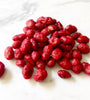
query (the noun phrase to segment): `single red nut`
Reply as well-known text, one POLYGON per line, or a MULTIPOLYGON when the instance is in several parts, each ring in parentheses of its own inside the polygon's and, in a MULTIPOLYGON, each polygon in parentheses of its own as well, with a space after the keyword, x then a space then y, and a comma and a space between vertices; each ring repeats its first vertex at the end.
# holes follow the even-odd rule
POLYGON ((56 46, 60 43, 60 39, 56 37, 51 36, 53 37, 49 38, 48 42, 49 40, 49 44, 53 45, 51 46, 56 46))
POLYGON ((71 74, 67 71, 63 70, 59 70, 57 73, 59 77, 63 78, 67 79, 65 78, 70 78, 71 76, 71 74))
POLYGON ((59 60, 58 61, 59 66, 63 68, 68 70, 71 69, 71 65, 70 60, 66 58, 61 58, 63 59, 59 60))
POLYGON ((90 64, 86 62, 83 62, 82 65, 83 69, 86 69, 84 68, 90 64))
POLYGON ((73 25, 67 25, 65 28, 65 30, 69 31, 71 34, 77 31, 77 28, 73 25))
POLYGON ((26 38, 26 34, 22 33, 23 34, 19 34, 12 37, 13 42, 14 41, 19 41, 17 40, 22 41, 26 38))
POLYGON ((20 47, 21 45, 21 41, 17 40, 19 41, 14 41, 12 45, 12 48, 16 49, 20 47))
POLYGON ((26 64, 23 68, 22 70, 22 74, 25 80, 26 79, 30 79, 32 76, 33 72, 33 68, 30 64, 26 64))
POLYGON ((32 58, 30 54, 28 54, 24 56, 25 60, 34 67, 35 65, 35 63, 32 58))
POLYGON ((81 64, 81 63, 79 59, 75 58, 73 58, 71 62, 72 66, 82 65, 81 64))
POLYGON ((51 30, 47 27, 43 29, 42 28, 41 34, 45 35, 46 36, 50 34, 51 32, 51 30))
POLYGON ((48 60, 50 56, 50 53, 43 52, 41 56, 42 58, 42 60, 48 60))
POLYGON ((27 39, 24 39, 21 45, 20 49, 23 54, 28 54, 30 50, 31 46, 30 39, 26 38, 27 39))
POLYGON ((35 26, 36 28, 41 30, 42 29, 44 28, 44 24, 41 22, 36 22, 35 26))
POLYGON ((89 46, 87 44, 81 43, 77 45, 77 48, 81 53, 85 54, 89 53, 89 46))
POLYGON ((77 32, 78 33, 73 33, 72 36, 75 41, 80 35, 81 37, 81 33, 77 32))
POLYGON ((56 24, 57 24, 58 30, 63 30, 63 26, 59 20, 56 24))
POLYGON ((15 49, 14 54, 14 58, 17 59, 22 59, 24 55, 22 53, 20 49, 15 49))
POLYGON ((48 75, 46 70, 42 69, 38 69, 38 71, 37 69, 34 75, 34 80, 40 82, 44 80, 45 78, 46 80, 47 75, 48 75))
POLYGON ((73 49, 72 53, 72 57, 75 58, 79 59, 80 61, 82 59, 82 55, 80 51, 76 49, 73 49))
POLYGON ((34 29, 35 27, 35 23, 33 19, 31 19, 26 22, 26 26, 31 29, 34 29))
POLYGON ((6 47, 6 48, 4 52, 4 55, 7 60, 10 60, 14 58, 14 52, 12 47, 10 46, 6 47))
POLYGON ((24 27, 23 30, 24 34, 25 33, 27 32, 29 28, 28 27, 24 27))
POLYGON ((35 32, 33 29, 28 29, 26 33, 25 33, 28 38, 32 38, 35 32))
POLYGON ((75 65, 77 66, 72 66, 72 71, 77 74, 81 73, 82 69, 82 65, 75 65))
POLYGON ((59 33, 60 32, 57 31, 53 32, 52 37, 59 37, 59 33))
POLYGON ((56 22, 56 20, 51 18, 52 17, 47 17, 47 20, 46 25, 49 25, 57 23, 56 22))
POLYGON ((53 49, 52 45, 46 45, 45 47, 44 45, 43 52, 45 53, 49 53, 50 55, 53 49))
POLYGON ((59 36, 64 36, 71 35, 69 34, 71 33, 66 30, 60 30, 62 31, 58 31, 59 36))
POLYGON ((47 37, 39 32, 36 32, 34 35, 34 39, 41 42, 46 42, 47 41, 47 37))
POLYGON ((50 58, 47 62, 47 66, 50 68, 54 67, 56 63, 56 61, 52 58, 50 58))
POLYGON ((39 48, 43 48, 47 43, 48 42, 38 42, 38 46, 39 48))
POLYGON ((77 42, 82 43, 88 43, 89 42, 89 38, 86 36, 81 36, 77 38, 77 42))
POLYGON ((34 38, 31 38, 30 40, 32 47, 33 50, 38 50, 38 45, 34 38))
POLYGON ((0 79, 2 77, 5 71, 5 66, 0 60, 0 79))
POLYGON ((45 69, 45 65, 46 65, 44 61, 42 59, 38 59, 36 62, 36 67, 39 69, 45 69))
POLYGON ((63 58, 71 59, 72 57, 71 53, 66 51, 64 52, 63 53, 63 58))
POLYGON ((36 61, 40 58, 40 55, 37 51, 33 51, 31 55, 33 60, 36 61))
POLYGON ((24 67, 24 66, 26 63, 27 62, 23 59, 20 59, 16 61, 16 65, 19 67, 24 67))
POLYGON ((51 56, 52 54, 52 58, 56 60, 59 60, 62 56, 62 50, 58 48, 57 48, 53 50, 51 56))

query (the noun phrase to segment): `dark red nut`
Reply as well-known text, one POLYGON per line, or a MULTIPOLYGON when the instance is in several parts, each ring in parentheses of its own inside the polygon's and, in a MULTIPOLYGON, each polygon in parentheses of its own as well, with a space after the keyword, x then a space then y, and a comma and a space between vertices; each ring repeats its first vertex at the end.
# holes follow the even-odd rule
POLYGON ((46 45, 45 47, 44 45, 43 52, 45 53, 49 53, 50 55, 53 49, 52 45, 46 45))
POLYGON ((36 22, 35 26, 36 28, 41 30, 42 29, 44 28, 44 24, 41 22, 36 22))
POLYGON ((41 56, 42 58, 42 60, 48 60, 50 56, 50 53, 43 52, 41 56))
POLYGON ((31 55, 33 60, 36 61, 40 58, 40 55, 37 51, 33 51, 31 55))
POLYGON ((72 52, 72 57, 75 58, 79 59, 80 61, 82 59, 82 55, 80 51, 76 49, 75 48, 72 52))
POLYGON ((77 42, 82 43, 88 43, 89 42, 89 38, 86 36, 81 36, 77 38, 77 42))
POLYGON ((10 46, 6 47, 6 48, 4 52, 4 55, 7 60, 10 60, 14 58, 14 52, 12 47, 10 46))
POLYGON ((66 51, 64 52, 63 53, 63 58, 71 59, 72 57, 71 53, 66 51))
POLYGON ((35 32, 33 29, 28 29, 26 33, 26 35, 28 38, 32 38, 35 32))
POLYGON ((0 60, 0 79, 2 77, 5 71, 5 66, 0 60))
POLYGON ((46 65, 44 61, 42 59, 38 59, 36 62, 36 67, 39 69, 45 69, 45 65, 46 65))
POLYGON ((30 39, 26 38, 27 39, 24 39, 21 45, 20 49, 23 54, 28 54, 30 52, 31 46, 30 39))
POLYGON ((83 62, 82 65, 83 69, 86 69, 84 68, 90 64, 86 62, 83 62))
POLYGON ((47 23, 46 24, 48 25, 55 24, 56 20, 51 18, 52 17, 47 17, 47 23))
POLYGON ((63 30, 63 26, 59 20, 56 24, 57 24, 58 30, 63 30))
POLYGON ((57 73, 59 77, 63 78, 67 79, 65 78, 70 78, 71 76, 71 74, 67 71, 63 70, 59 70, 57 73))
POLYGON ((77 66, 72 66, 72 71, 77 74, 81 73, 82 69, 82 65, 75 65, 77 66))
POLYGON ((23 34, 19 34, 12 37, 13 42, 14 41, 19 41, 17 40, 22 41, 26 38, 26 34, 22 33, 23 34))
POLYGON ((23 30, 24 34, 25 33, 27 32, 29 28, 28 27, 24 27, 23 30))
POLYGON ((73 58, 71 62, 72 66, 82 65, 81 64, 81 63, 79 59, 73 58))
POLYGON ((77 48, 81 53, 85 54, 89 53, 89 46, 87 44, 81 43, 77 45, 77 48))
POLYGON ((34 67, 35 65, 35 63, 32 58, 30 54, 28 54, 24 56, 25 60, 34 67))
POLYGON ((71 69, 71 65, 70 60, 66 58, 61 58, 63 59, 59 60, 58 61, 59 66, 63 68, 68 70, 71 69))
POLYGON ((48 42, 38 42, 38 46, 39 48, 43 48, 47 43, 48 42))
POLYGON ((34 39, 41 42, 46 42, 47 41, 47 37, 42 34, 39 32, 38 32, 34 34, 34 39))
POLYGON ((47 62, 47 66, 50 68, 54 67, 56 63, 56 61, 52 58, 50 58, 47 62))
POLYGON ((35 27, 35 23, 33 19, 31 19, 26 22, 26 26, 31 29, 34 29, 35 27))
POLYGON ((52 37, 59 37, 59 33, 60 32, 56 31, 52 34, 52 37))
POLYGON ((16 65, 19 67, 24 67, 24 66, 26 63, 27 62, 23 59, 20 59, 16 61, 16 65))
POLYGON ((23 57, 23 55, 20 49, 16 49, 14 52, 14 58, 17 59, 22 59, 23 57))
POLYGON ((72 36, 75 41, 80 35, 81 37, 81 33, 77 32, 78 33, 73 33, 72 36))
POLYGON ((56 60, 59 60, 62 56, 62 50, 58 48, 57 48, 53 50, 51 56, 52 54, 52 58, 56 60))
POLYGON ((12 48, 16 49, 20 47, 21 45, 21 41, 17 40, 19 41, 14 41, 12 45, 12 48))
POLYGON ((43 29, 42 28, 41 34, 45 35, 46 36, 50 34, 51 32, 51 30, 47 27, 43 29))
POLYGON ((33 50, 38 50, 38 45, 34 38, 31 38, 30 40, 32 47, 33 50))
POLYGON ((60 30, 62 31, 58 31, 59 36, 64 36, 71 35, 69 34, 71 33, 66 30, 60 30))
POLYGON ((60 43, 60 39, 56 37, 51 36, 53 37, 49 38, 48 42, 49 40, 49 44, 53 45, 51 46, 56 46, 60 43))
POLYGON ((33 72, 33 68, 30 64, 26 64, 23 68, 22 70, 22 74, 25 80, 26 79, 30 79, 32 76, 33 72))
POLYGON ((34 80, 40 82, 44 80, 45 78, 46 80, 47 75, 48 75, 46 70, 42 69, 38 69, 38 71, 37 69, 34 75, 34 80))
POLYGON ((67 25, 65 28, 65 30, 69 31, 71 34, 77 31, 77 30, 76 26, 72 25, 67 25))

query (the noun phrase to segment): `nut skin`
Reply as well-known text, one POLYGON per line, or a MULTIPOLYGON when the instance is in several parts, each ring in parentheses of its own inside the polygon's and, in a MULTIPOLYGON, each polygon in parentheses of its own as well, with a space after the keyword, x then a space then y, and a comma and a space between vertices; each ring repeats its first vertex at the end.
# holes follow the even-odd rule
POLYGON ((44 28, 44 24, 41 22, 36 22, 35 26, 37 30, 38 29, 40 30, 44 28))
POLYGON ((81 63, 79 59, 73 58, 71 62, 72 66, 82 65, 81 64, 81 63))
POLYGON ((24 34, 25 33, 30 29, 28 27, 24 27, 23 30, 24 34))
POLYGON ((32 29, 28 29, 26 33, 25 33, 28 38, 32 38, 35 33, 36 32, 32 29))
POLYGON ((43 52, 45 53, 49 53, 50 55, 51 51, 52 53, 53 47, 52 45, 46 45, 45 47, 44 45, 43 52))
POLYGON ((52 58, 50 58, 47 62, 47 66, 50 68, 54 67, 56 63, 56 61, 52 58))
POLYGON ((77 42, 82 43, 89 43, 89 38, 86 36, 81 36, 77 38, 77 42))
POLYGON ((72 71, 77 74, 81 73, 82 71, 82 65, 80 64, 81 65, 72 66, 72 71))
POLYGON ((33 51, 31 54, 33 60, 36 61, 40 58, 40 55, 37 51, 33 51))
POLYGON ((71 53, 66 51, 64 52, 63 53, 63 58, 71 59, 72 57, 71 53))
POLYGON ((24 67, 24 66, 26 63, 27 62, 23 59, 20 59, 16 61, 16 65, 19 67, 24 67))
POLYGON ((0 61, 0 79, 2 77, 5 71, 5 64, 4 66, 3 62, 0 61))
POLYGON ((35 27, 35 23, 33 19, 29 19, 31 20, 26 21, 26 26, 31 29, 34 29, 35 27))
POLYGON ((19 41, 14 41, 12 45, 12 48, 16 49, 20 47, 21 45, 21 41, 17 40, 19 41))

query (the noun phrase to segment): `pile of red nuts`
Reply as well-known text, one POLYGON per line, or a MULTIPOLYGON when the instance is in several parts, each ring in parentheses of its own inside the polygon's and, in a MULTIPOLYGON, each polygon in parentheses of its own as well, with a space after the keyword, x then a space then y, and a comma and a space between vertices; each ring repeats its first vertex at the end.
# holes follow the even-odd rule
POLYGON ((82 56, 82 54, 88 54, 90 51, 89 45, 86 43, 89 43, 89 38, 86 36, 81 35, 81 33, 77 32, 77 28, 73 25, 68 25, 64 28, 60 21, 57 21, 57 20, 50 17, 45 17, 41 16, 35 21, 32 19, 26 21, 26 25, 23 29, 24 33, 15 35, 12 39, 13 41, 13 42, 12 46, 8 46, 5 50, 4 55, 7 60, 17 59, 16 60, 16 64, 18 67, 22 67, 22 74, 25 79, 29 79, 33 76, 34 79, 34 80, 39 81, 39 82, 45 80, 48 74, 46 70, 46 66, 50 68, 55 67, 56 62, 61 68, 62 66, 62 70, 60 70, 56 73, 62 78, 70 78, 71 76, 71 74, 66 70, 71 70, 75 73, 78 74, 82 72, 82 71, 89 75, 90 75, 90 64, 86 62, 82 62, 81 64, 82 56), (77 45, 75 49, 72 48, 75 47, 76 43, 77 41, 77 45), (33 75, 34 69, 36 70, 34 74, 35 75, 33 75))

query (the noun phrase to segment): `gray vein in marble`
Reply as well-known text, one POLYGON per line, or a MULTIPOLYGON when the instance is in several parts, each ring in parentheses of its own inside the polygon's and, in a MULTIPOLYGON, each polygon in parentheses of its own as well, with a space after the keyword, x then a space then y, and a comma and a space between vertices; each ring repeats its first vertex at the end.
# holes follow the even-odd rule
POLYGON ((2 19, 0 19, 0 26, 6 25, 6 24, 10 23, 14 23, 16 21, 21 21, 26 18, 30 16, 34 13, 35 13, 38 7, 38 3, 36 2, 34 3, 24 2, 21 8, 22 9, 20 9, 16 12, 14 12, 10 15, 2 19))

